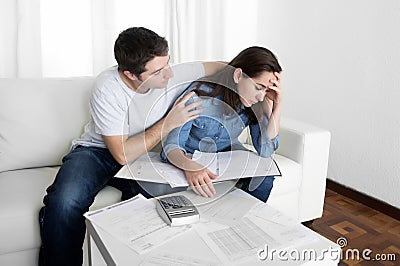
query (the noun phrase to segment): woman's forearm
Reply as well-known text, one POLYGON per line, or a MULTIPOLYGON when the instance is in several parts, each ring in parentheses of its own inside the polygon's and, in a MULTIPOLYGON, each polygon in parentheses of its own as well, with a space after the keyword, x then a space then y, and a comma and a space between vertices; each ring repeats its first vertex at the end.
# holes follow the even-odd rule
POLYGON ((275 138, 279 134, 280 126, 281 109, 280 104, 274 106, 270 116, 268 117, 267 132, 268 136, 271 140, 275 138))
POLYGON ((185 171, 197 171, 203 169, 204 167, 186 156, 182 150, 178 149, 175 149, 168 153, 167 157, 170 163, 179 168, 185 171))

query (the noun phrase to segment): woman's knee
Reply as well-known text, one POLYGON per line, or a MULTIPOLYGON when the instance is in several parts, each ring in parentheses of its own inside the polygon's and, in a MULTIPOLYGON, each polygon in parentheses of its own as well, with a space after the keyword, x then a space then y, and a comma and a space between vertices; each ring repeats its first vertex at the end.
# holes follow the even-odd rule
POLYGON ((262 186, 266 187, 264 188, 272 189, 275 178, 274 176, 268 176, 266 177, 265 177, 262 183, 262 186))
POLYGON ((271 191, 273 187, 273 183, 275 178, 272 176, 266 176, 268 177, 263 177, 255 178, 251 179, 251 180, 245 190, 246 192, 260 200, 264 202, 266 202, 268 199, 270 195, 271 191))

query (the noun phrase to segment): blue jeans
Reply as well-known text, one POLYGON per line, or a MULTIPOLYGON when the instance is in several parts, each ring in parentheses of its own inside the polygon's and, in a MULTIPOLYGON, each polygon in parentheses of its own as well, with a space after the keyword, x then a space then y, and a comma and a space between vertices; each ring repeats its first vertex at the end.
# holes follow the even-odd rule
POLYGON ((108 149, 102 148, 78 146, 63 158, 63 163, 57 175, 53 184, 47 188, 47 194, 43 200, 45 206, 39 211, 39 220, 42 242, 39 257, 39 266, 58 265, 56 266, 65 265, 71 266, 83 264, 83 252, 82 248, 86 231, 84 213, 88 211, 93 202, 95 197, 105 186, 110 185, 122 191, 122 195, 121 200, 128 199, 140 193, 147 198, 180 191, 187 188, 178 188, 172 189, 167 185, 159 185, 143 183, 139 184, 135 181, 126 179, 113 178, 114 176, 121 167, 112 156, 108 149))
POLYGON ((244 178, 240 179, 237 184, 238 187, 249 194, 264 202, 266 202, 270 195, 271 191, 273 187, 273 183, 275 178, 274 176, 268 176, 266 177, 262 177, 244 178))
MULTIPOLYGON (((86 147, 78 146, 63 158, 63 163, 57 175, 53 184, 47 188, 47 194, 43 200, 45 206, 40 210, 39 219, 42 241, 42 245, 39 257, 39 265, 82 265, 83 259, 83 253, 82 248, 85 235, 85 221, 83 214, 88 211, 99 191, 105 187, 116 173, 122 167, 114 159, 107 149, 91 147, 86 147)), ((127 182, 123 194, 126 198, 129 193, 133 196, 135 192, 132 185, 127 182)))

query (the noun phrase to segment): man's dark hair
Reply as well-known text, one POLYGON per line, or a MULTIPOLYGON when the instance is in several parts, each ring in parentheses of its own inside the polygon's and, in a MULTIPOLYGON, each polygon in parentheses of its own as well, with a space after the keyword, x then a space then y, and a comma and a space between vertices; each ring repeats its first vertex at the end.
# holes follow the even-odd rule
POLYGON ((145 64, 157 56, 166 56, 168 53, 168 42, 162 37, 150 30, 142 27, 133 27, 125 30, 119 34, 114 46, 114 55, 118 64, 118 68, 124 71, 129 71, 137 77, 139 78, 140 74, 146 71, 145 64))

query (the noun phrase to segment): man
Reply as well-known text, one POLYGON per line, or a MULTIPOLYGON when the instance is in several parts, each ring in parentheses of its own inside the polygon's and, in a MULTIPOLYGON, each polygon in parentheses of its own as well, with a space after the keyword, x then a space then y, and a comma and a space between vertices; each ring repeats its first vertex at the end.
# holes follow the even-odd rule
POLYGON ((42 245, 39 258, 39 265, 82 265, 83 260, 82 249, 85 233, 84 213, 89 209, 99 191, 112 182, 123 191, 123 200, 138 193, 138 188, 118 185, 113 177, 122 165, 137 158, 157 145, 161 139, 173 129, 197 117, 201 111, 193 110, 199 103, 184 106, 186 102, 192 95, 183 98, 170 109, 173 102, 183 89, 168 90, 164 87, 192 81, 202 76, 216 72, 223 65, 215 63, 193 63, 185 65, 174 73, 169 66, 168 44, 166 40, 150 30, 134 27, 121 32, 115 43, 114 53, 118 66, 105 70, 96 79, 90 101, 90 119, 81 138, 73 141, 73 149, 63 159, 63 163, 53 184, 49 187, 43 201, 45 205, 40 211, 39 220, 41 229, 42 245), (153 107, 145 110, 149 106, 153 107))

